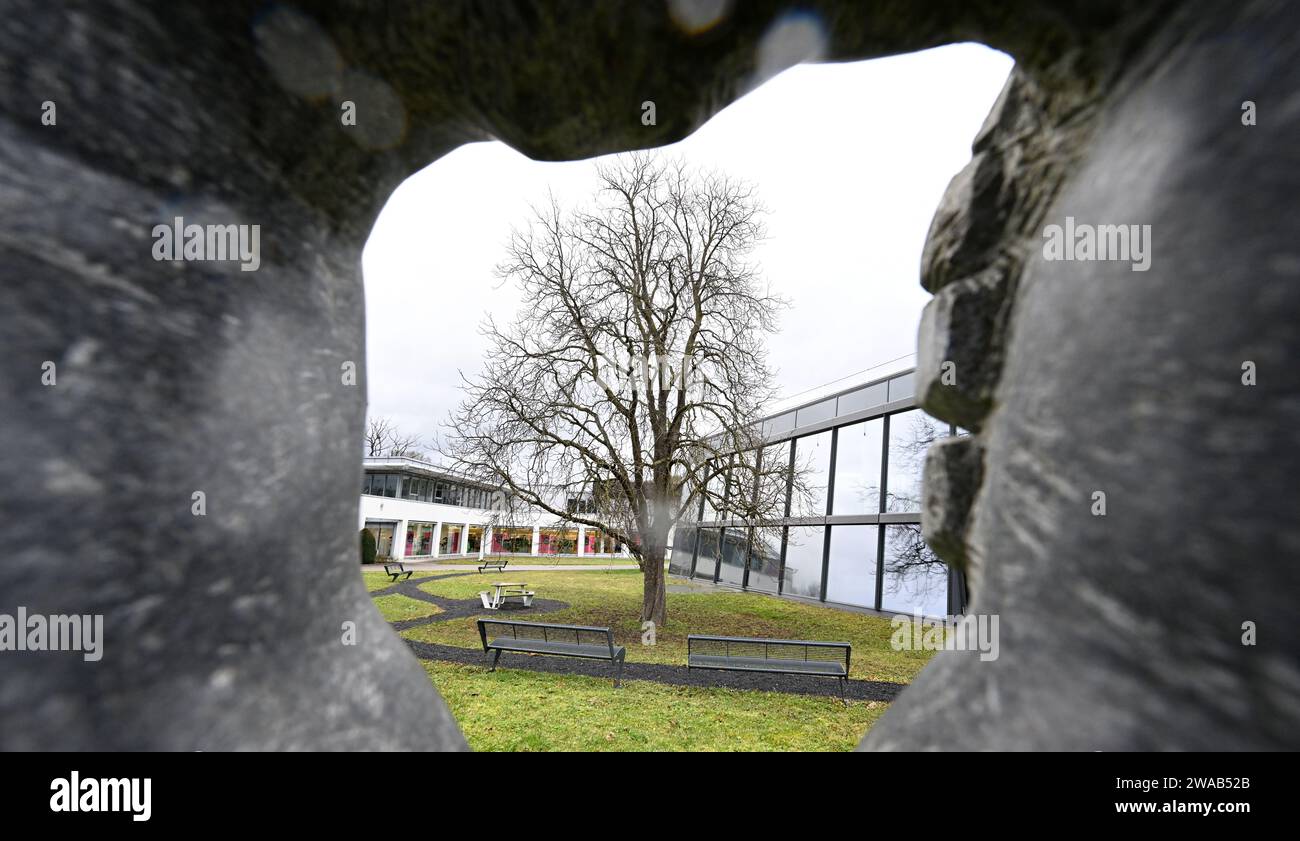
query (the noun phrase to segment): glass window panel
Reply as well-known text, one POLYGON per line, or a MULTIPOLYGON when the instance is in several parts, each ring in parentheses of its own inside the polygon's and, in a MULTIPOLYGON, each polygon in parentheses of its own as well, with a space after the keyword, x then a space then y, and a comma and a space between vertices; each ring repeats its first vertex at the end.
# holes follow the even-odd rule
POLYGON ((796 517, 822 516, 826 514, 827 494, 829 475, 831 440, 832 431, 828 431, 795 439, 796 463, 800 472, 800 476, 807 485, 810 492, 807 496, 796 494, 792 500, 791 516, 796 517))
POLYGON ((913 372, 909 372, 893 378, 889 380, 888 397, 890 402, 915 396, 915 376, 913 372))
POLYGON ((922 475, 926 453, 931 443, 947 436, 947 426, 918 410, 912 410, 890 416, 887 488, 887 512, 920 512, 922 500, 922 475))
POLYGON ((749 521, 754 513, 754 500, 756 473, 757 450, 734 455, 729 473, 727 517, 749 521))
POLYGON ((765 447, 762 452, 761 471, 757 501, 757 508, 760 520, 777 520, 785 517, 788 498, 790 441, 787 441, 765 447))
POLYGON ((434 528, 434 524, 413 522, 408 524, 407 554, 415 556, 427 556, 431 554, 434 528))
POLYGON ((367 495, 371 493, 371 488, 372 474, 366 473, 363 477, 362 495, 367 495))
POLYGON ((836 451, 835 484, 833 514, 855 514, 878 513, 880 509, 881 462, 883 450, 883 419, 878 418, 839 428, 836 451))
POLYGON ((458 554, 462 552, 462 535, 463 527, 459 525, 442 524, 442 531, 439 542, 439 555, 458 554))
POLYGON ((779 528, 755 529, 753 537, 748 584, 749 589, 772 593, 777 592, 780 578, 780 566, 781 532, 779 528))
POLYGON ((907 614, 917 611, 926 616, 943 616, 947 614, 948 575, 946 566, 923 541, 919 524, 886 526, 884 578, 882 589, 882 609, 907 614))
POLYGON ((762 428, 762 433, 764 437, 768 437, 793 430, 795 426, 795 412, 789 412, 764 421, 762 428))
POLYGON ((397 497, 400 480, 399 474, 386 474, 385 497, 395 498, 397 497))
POLYGON ((738 586, 743 583, 744 568, 748 552, 747 529, 727 529, 722 532, 721 565, 719 573, 719 581, 738 586))
POLYGON ((784 572, 782 580, 782 593, 820 599, 824 542, 824 526, 796 527, 788 527, 784 572))
POLYGON ((875 607, 878 545, 878 527, 867 525, 835 525, 831 529, 828 574, 826 600, 863 607, 875 607))
POLYGON ((702 522, 708 522, 717 521, 720 516, 714 503, 718 501, 724 491, 726 474, 726 470, 715 476, 707 483, 708 494, 704 499, 702 522))
POLYGON ((704 578, 712 580, 715 575, 720 547, 719 542, 720 530, 715 528, 700 529, 699 536, 699 543, 695 568, 695 577, 704 578))
POLYGON ((836 398, 831 398, 815 404, 801 408, 797 412, 795 427, 797 428, 830 419, 835 416, 836 406, 836 398))
POLYGON ((675 531, 672 552, 670 560, 670 572, 677 575, 690 576, 697 532, 696 528, 678 525, 675 531))
POLYGON ((887 402, 887 382, 879 382, 838 397, 837 414, 841 416, 882 405, 887 402))

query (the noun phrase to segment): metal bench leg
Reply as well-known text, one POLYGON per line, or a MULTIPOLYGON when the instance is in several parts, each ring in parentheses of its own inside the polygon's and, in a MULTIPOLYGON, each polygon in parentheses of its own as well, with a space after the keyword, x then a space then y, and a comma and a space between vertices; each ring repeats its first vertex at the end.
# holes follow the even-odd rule
POLYGON ((495 671, 496 667, 502 652, 501 649, 495 649, 493 653, 493 657, 491 665, 488 671, 495 671))
POLYGON ((847 707, 847 678, 845 677, 840 678, 842 703, 847 707))
POLYGON ((615 681, 614 685, 618 689, 621 685, 621 680, 623 669, 624 661, 623 657, 619 657, 615 662, 615 681))

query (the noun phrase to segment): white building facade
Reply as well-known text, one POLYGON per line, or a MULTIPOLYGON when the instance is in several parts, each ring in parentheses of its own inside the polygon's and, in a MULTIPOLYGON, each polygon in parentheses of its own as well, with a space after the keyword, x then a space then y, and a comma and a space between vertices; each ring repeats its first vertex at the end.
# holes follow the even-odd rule
POLYGON ((396 560, 476 559, 490 555, 600 557, 615 557, 625 554, 612 538, 595 528, 567 523, 549 513, 538 511, 524 518, 514 517, 512 525, 500 525, 498 515, 499 491, 433 464, 404 457, 368 457, 363 460, 365 472, 360 500, 358 529, 368 529, 375 537, 378 558, 396 560))

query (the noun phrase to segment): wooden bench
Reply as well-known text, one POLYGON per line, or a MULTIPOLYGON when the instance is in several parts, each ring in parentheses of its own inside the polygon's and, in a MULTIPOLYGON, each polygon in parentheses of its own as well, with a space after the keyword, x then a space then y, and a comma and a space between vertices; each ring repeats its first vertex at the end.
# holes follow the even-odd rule
POLYGON ((851 654, 851 644, 843 642, 830 642, 711 636, 703 635, 688 635, 688 668, 834 677, 840 681, 841 695, 845 702, 851 654))
POLYGON ((483 563, 478 566, 478 571, 481 573, 488 569, 493 569, 497 571, 503 571, 509 562, 509 559, 500 558, 495 559, 486 559, 483 563))
POLYGON ((386 563, 384 566, 384 572, 390 576, 391 581, 396 582, 400 577, 404 580, 410 578, 413 572, 412 570, 408 570, 399 562, 395 563, 386 563))
POLYGON ((484 651, 493 653, 490 671, 495 670, 501 654, 507 652, 561 656, 610 661, 615 667, 614 685, 619 688, 625 657, 625 647, 615 646, 610 628, 479 619, 477 623, 484 651))

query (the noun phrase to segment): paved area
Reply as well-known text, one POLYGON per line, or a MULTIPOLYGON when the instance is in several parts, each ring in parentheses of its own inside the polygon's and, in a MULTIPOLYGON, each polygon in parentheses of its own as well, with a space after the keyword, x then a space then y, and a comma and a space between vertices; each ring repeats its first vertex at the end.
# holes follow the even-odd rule
MULTIPOLYGON (((753 674, 689 669, 682 665, 626 662, 623 675, 625 680, 646 680, 671 685, 713 688, 719 687, 833 697, 840 697, 839 681, 800 675, 753 674)), ((398 631, 453 619, 480 616, 489 617, 495 612, 485 610, 478 599, 451 599, 427 593, 418 586, 429 581, 478 573, 471 571, 400 582, 371 593, 372 598, 396 593, 438 606, 443 611, 432 616, 389 623, 398 631)), ((567 658, 506 653, 502 657, 498 667, 556 674, 568 674, 611 678, 613 673, 608 663, 567 658)), ((487 666, 487 656, 480 650, 404 639, 420 659, 487 666)), ((849 680, 846 696, 854 700, 891 701, 905 688, 904 684, 873 681, 849 680)), ((502 610, 495 613, 545 621, 540 615, 568 608, 568 603, 536 597, 530 609, 502 610)))

